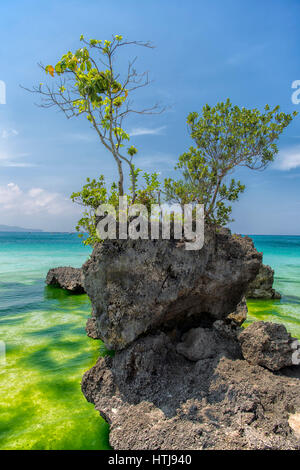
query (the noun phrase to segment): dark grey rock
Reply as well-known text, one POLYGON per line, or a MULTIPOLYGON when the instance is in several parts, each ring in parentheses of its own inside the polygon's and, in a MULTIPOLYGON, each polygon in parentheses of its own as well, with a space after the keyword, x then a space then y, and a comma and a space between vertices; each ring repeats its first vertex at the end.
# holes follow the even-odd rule
POLYGON ((259 272, 255 279, 249 284, 248 289, 246 295, 247 298, 262 299, 280 299, 281 297, 280 293, 273 289, 274 275, 274 270, 270 266, 262 264, 260 268, 259 272))
POLYGON ((274 371, 293 365, 293 355, 295 351, 294 345, 297 339, 292 337, 287 331, 284 325, 275 323, 259 321, 253 323, 244 330, 239 336, 239 341, 241 346, 243 357, 250 363, 262 366, 274 371))
POLYGON ((65 267, 54 268, 49 270, 46 279, 46 284, 54 286, 59 287, 73 293, 79 294, 80 293, 84 293, 83 281, 81 268, 65 267))
POLYGON ((176 328, 187 330, 193 327, 210 325, 216 320, 225 318, 236 309, 245 293, 248 285, 257 275, 261 262, 262 255, 256 251, 251 238, 231 235, 229 230, 218 230, 206 227, 204 248, 197 251, 186 251, 184 243, 174 240, 107 240, 95 247, 91 257, 83 267, 85 289, 91 300, 98 328, 108 349, 120 350, 128 345, 141 335, 151 331, 162 330, 167 331, 176 328))
POLYGON ((300 449, 299 422, 300 400, 300 380, 296 378, 279 376, 257 365, 253 366, 244 360, 233 359, 220 355, 192 362, 176 352, 176 345, 164 332, 156 335, 149 335, 136 341, 126 349, 116 353, 115 357, 100 358, 95 366, 84 375, 82 382, 82 390, 88 401, 92 402, 100 413, 110 423, 110 443, 114 449, 130 450, 143 449, 159 450, 244 449, 300 449))
POLYGON ((204 248, 196 253, 184 250, 184 243, 171 240, 156 241, 142 240, 108 240, 96 246, 90 259, 83 267, 85 289, 92 300, 93 314, 88 323, 88 330, 102 337, 108 349, 117 349, 114 357, 100 357, 95 366, 83 375, 82 390, 85 396, 110 424, 110 443, 115 450, 149 449, 153 450, 234 449, 300 449, 299 421, 300 411, 300 367, 292 366, 288 357, 290 342, 287 333, 276 327, 251 326, 242 332, 239 327, 247 316, 247 308, 244 296, 250 282, 257 276, 261 263, 261 257, 248 237, 232 236, 228 230, 217 231, 206 228, 204 248), (264 367, 278 371, 274 373, 264 367))
POLYGON ((199 327, 190 330, 182 336, 182 341, 178 343, 176 348, 177 352, 192 361, 196 361, 215 357, 221 355, 231 358, 242 358, 239 344, 236 336, 236 332, 232 331, 229 335, 226 330, 226 326, 223 321, 218 320, 214 328, 203 328, 199 327))

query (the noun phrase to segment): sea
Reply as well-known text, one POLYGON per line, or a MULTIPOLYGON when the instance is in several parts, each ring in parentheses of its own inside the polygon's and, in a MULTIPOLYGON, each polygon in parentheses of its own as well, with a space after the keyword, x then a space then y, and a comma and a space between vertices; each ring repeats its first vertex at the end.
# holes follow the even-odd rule
MULTIPOLYGON (((86 450, 91 449, 109 449, 109 427, 92 405, 88 403, 81 392, 80 384, 83 373, 95 364, 98 357, 106 353, 103 343, 86 337, 84 327, 91 310, 90 301, 86 295, 72 295, 62 290, 45 285, 45 277, 50 268, 58 266, 70 266, 79 267, 88 259, 91 249, 82 245, 76 233, 23 233, 0 232, 0 449, 86 450)), ((275 321, 284 324, 292 334, 300 339, 300 236, 249 236, 253 238, 257 250, 263 252, 263 262, 270 265, 275 271, 274 288, 282 294, 282 300, 248 300, 249 315, 246 324, 256 320, 275 321)))

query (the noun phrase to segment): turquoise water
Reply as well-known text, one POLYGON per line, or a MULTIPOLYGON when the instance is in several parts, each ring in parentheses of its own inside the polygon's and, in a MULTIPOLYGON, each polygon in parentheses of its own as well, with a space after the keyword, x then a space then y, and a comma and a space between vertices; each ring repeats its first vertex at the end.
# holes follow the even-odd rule
POLYGON ((2 233, 0 235, 0 340, 6 343, 6 365, 0 357, 0 449, 108 449, 108 426, 95 410, 93 405, 86 401, 80 390, 80 383, 83 373, 94 365, 99 354, 100 341, 95 341, 87 337, 84 330, 86 320, 90 312, 90 302, 86 295, 70 295, 62 290, 45 286, 44 280, 49 268, 68 264, 79 268, 88 257, 90 250, 82 246, 76 234, 18 233, 2 233))
POLYGON ((281 293, 283 299, 266 301, 258 300, 247 300, 249 312, 248 317, 249 322, 256 320, 274 321, 280 323, 284 323, 288 330, 296 337, 300 338, 300 236, 265 236, 251 236, 258 251, 263 251, 263 264, 269 264, 275 271, 275 275, 274 288, 281 293))
MULTIPOLYGON (((73 296, 61 290, 45 286, 44 280, 48 270, 52 267, 66 265, 78 267, 88 258, 90 250, 81 244, 76 234, 20 233, 0 233, 0 341, 6 342, 6 364, 0 361, 0 449, 108 449, 108 426, 95 410, 92 404, 87 403, 79 388, 82 374, 93 365, 103 349, 102 344, 87 337, 84 330, 86 320, 90 312, 90 302, 86 295, 73 296)), ((249 322, 259 319, 281 322, 296 336, 300 339, 300 237, 254 236, 254 240, 258 250, 264 252, 264 263, 271 265, 276 271, 275 288, 284 295, 281 301, 248 301, 249 313, 249 322)))

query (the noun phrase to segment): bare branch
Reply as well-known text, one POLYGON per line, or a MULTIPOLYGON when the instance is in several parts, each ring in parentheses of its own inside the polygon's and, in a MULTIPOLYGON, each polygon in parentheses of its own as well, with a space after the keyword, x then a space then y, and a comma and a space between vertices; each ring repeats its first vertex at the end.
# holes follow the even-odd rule
MULTIPOLYGON (((136 186, 133 160, 133 154, 127 157, 120 152, 122 141, 127 137, 123 130, 123 122, 129 114, 148 115, 161 114, 166 108, 157 103, 148 108, 134 109, 132 100, 126 97, 137 90, 151 84, 148 70, 139 74, 135 68, 137 57, 128 62, 127 72, 123 78, 121 73, 115 70, 114 61, 116 53, 120 47, 133 45, 153 49, 154 45, 150 42, 121 40, 117 35, 110 42, 88 41, 83 38, 82 42, 86 47, 77 50, 75 54, 66 54, 50 72, 53 78, 51 84, 35 86, 31 89, 21 87, 25 90, 40 96, 40 102, 38 106, 46 109, 55 107, 69 119, 75 117, 86 115, 104 147, 111 153, 117 165, 119 174, 119 193, 123 195, 123 183, 124 179, 122 162, 127 163, 133 182, 133 200, 135 196, 136 186), (97 55, 92 56, 90 51, 97 50, 97 55), (103 65, 106 70, 101 70, 103 65), (89 53, 85 54, 88 49, 89 53)), ((45 72, 49 72, 49 68, 40 63, 37 65, 45 72)))

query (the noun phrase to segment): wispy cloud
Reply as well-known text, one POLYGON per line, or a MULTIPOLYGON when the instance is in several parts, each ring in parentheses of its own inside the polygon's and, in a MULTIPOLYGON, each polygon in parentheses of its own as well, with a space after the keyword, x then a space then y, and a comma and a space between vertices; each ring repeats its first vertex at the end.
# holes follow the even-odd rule
POLYGON ((227 59, 227 64, 232 65, 234 66, 239 65, 247 61, 255 58, 256 59, 258 55, 262 53, 268 46, 270 44, 256 44, 258 45, 248 46, 244 46, 242 50, 234 54, 227 59))
POLYGON ((134 136, 151 135, 161 135, 165 132, 163 132, 166 128, 166 126, 162 126, 158 128, 134 128, 129 132, 130 136, 134 136))
POLYGON ((36 166, 35 164, 28 162, 21 162, 17 160, 20 158, 26 157, 30 154, 25 153, 21 154, 12 155, 5 152, 0 152, 0 166, 3 167, 31 167, 36 166))
POLYGON ((300 146, 293 146, 293 147, 285 149, 281 151, 280 152, 278 157, 276 161, 275 160, 274 168, 279 170, 286 171, 298 168, 300 167, 300 146))
POLYGON ((162 153, 156 153, 158 154, 148 155, 144 156, 137 159, 136 162, 139 165, 148 170, 155 171, 159 168, 163 171, 166 170, 174 170, 174 166, 176 165, 177 159, 176 157, 170 154, 162 153))
POLYGON ((0 132, 0 145, 1 143, 0 152, 0 167, 31 167, 36 165, 28 162, 20 161, 20 159, 30 155, 27 153, 17 153, 9 150, 9 143, 6 141, 12 137, 16 137, 19 134, 17 130, 12 128, 3 128, 0 132))
POLYGON ((10 137, 13 137, 18 135, 18 131, 15 129, 3 129, 0 134, 2 139, 6 139, 10 137))

